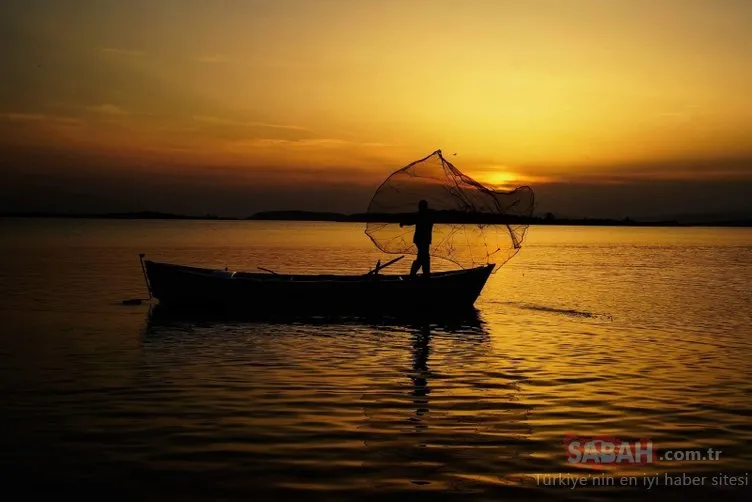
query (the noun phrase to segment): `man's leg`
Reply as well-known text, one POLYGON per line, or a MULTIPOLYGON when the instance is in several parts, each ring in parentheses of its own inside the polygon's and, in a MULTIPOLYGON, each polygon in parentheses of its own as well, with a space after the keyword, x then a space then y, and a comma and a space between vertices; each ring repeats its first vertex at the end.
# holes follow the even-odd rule
POLYGON ((413 262, 411 267, 410 276, 412 277, 416 275, 421 266, 420 257, 420 253, 413 262))
POLYGON ((416 244, 417 250, 416 258, 412 263, 410 275, 411 277, 415 276, 420 269, 423 268, 425 273, 424 258, 424 254, 427 247, 416 244))
POLYGON ((418 268, 422 268, 423 274, 425 277, 430 271, 430 256, 427 247, 422 247, 419 248, 417 259, 418 264, 418 268))

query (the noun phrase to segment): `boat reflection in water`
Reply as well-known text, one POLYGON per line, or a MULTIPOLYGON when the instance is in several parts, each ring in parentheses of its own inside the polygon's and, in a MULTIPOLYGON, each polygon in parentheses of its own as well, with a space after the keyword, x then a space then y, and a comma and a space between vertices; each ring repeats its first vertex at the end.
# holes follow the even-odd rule
POLYGON ((182 395, 186 388, 201 389, 200 395, 190 395, 189 403, 202 402, 201 415, 216 416, 217 424, 229 419, 235 429, 217 428, 211 441, 212 449, 219 443, 249 456, 231 457, 236 463, 241 461, 246 482, 262 486, 290 486, 293 468, 296 489, 346 481, 355 490, 371 490, 394 495, 415 490, 473 490, 518 468, 519 458, 529 452, 528 407, 520 404, 516 376, 511 371, 503 386, 485 375, 498 364, 482 317, 476 309, 441 316, 257 316, 228 312, 185 311, 157 306, 152 309, 142 346, 144 384, 156 381, 182 395), (231 420, 224 416, 231 409, 231 420))
MULTIPOLYGON (((430 339, 431 335, 429 326, 423 326, 413 336, 413 372, 411 376, 413 384, 413 391, 414 403, 417 407, 416 412, 416 418, 419 418, 429 412, 429 404, 428 397, 430 390, 428 383, 428 377, 429 373, 428 362, 430 351, 430 339)), ((416 428, 423 426, 416 424, 416 428)))
POLYGON ((147 334, 153 334, 176 327, 205 326, 231 324, 244 324, 248 327, 268 325, 348 326, 384 328, 383 327, 419 329, 430 339, 430 329, 437 329, 449 332, 465 332, 476 335, 484 333, 482 321, 478 310, 473 307, 445 312, 440 311, 428 313, 423 311, 413 314, 408 312, 383 314, 338 313, 329 315, 321 314, 293 313, 287 314, 278 310, 263 312, 249 312, 237 309, 197 309, 156 304, 150 307, 147 324, 147 334))

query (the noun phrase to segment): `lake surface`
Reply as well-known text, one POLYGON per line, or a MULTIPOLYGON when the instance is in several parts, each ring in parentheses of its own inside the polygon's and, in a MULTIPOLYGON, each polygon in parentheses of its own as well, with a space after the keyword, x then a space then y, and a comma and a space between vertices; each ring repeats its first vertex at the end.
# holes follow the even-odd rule
POLYGON ((752 456, 752 232, 748 229, 531 227, 521 252, 492 276, 476 305, 477 319, 454 325, 410 325, 388 320, 202 321, 157 316, 148 305, 122 306, 122 299, 147 297, 137 253, 145 251, 150 259, 239 270, 267 267, 280 272, 366 272, 381 257, 358 224, 272 222, 137 221, 0 219, 0 280, 2 331, 0 337, 1 453, 5 486, 18 482, 28 495, 51 487, 58 493, 96 493, 150 500, 404 499, 408 498, 493 500, 538 498, 691 497, 715 489, 720 497, 747 497, 752 456), (717 460, 661 461, 644 465, 570 463, 564 440, 568 434, 652 440, 658 455, 670 449, 723 450, 717 460), (614 486, 594 486, 596 477, 612 479, 614 486), (573 478, 584 478, 586 486, 570 487, 573 478), (718 488, 731 480, 745 486, 718 488))

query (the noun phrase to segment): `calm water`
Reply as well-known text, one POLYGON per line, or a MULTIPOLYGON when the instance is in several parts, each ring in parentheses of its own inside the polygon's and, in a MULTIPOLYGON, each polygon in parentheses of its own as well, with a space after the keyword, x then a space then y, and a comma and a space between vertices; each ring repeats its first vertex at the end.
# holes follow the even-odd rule
POLYGON ((1 445, 4 483, 23 480, 26 493, 49 486, 61 491, 91 491, 156 500, 244 499, 249 500, 449 497, 495 500, 514 498, 582 498, 698 495, 702 488, 685 486, 672 491, 665 487, 665 474, 704 476, 706 488, 724 473, 747 479, 752 462, 752 373, 752 231, 743 229, 667 229, 532 227, 524 250, 492 277, 477 304, 478 321, 454 326, 410 326, 388 321, 201 322, 150 315, 150 306, 119 306, 123 299, 146 296, 137 254, 189 264, 252 270, 261 265, 280 271, 367 271, 380 257, 357 224, 42 220, 0 220, 0 281, 2 328, 0 339, 1 445), (713 448, 723 450, 717 461, 660 462, 639 466, 595 467, 569 463, 563 440, 567 433, 653 439, 656 448, 713 448), (543 486, 553 480, 599 476, 612 476, 617 487, 543 486), (659 487, 645 488, 645 476, 659 475, 659 487), (633 475, 640 487, 617 486, 633 475))

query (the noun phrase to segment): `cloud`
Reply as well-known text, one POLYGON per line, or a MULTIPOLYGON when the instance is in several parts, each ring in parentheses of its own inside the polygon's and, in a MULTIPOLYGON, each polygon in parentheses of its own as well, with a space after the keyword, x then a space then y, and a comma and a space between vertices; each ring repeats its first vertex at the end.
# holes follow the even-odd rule
POLYGON ((288 130, 307 131, 306 128, 294 125, 251 121, 243 121, 216 117, 208 116, 192 116, 193 120, 201 123, 219 126, 252 127, 261 128, 284 129, 288 130))
POLYGON ((42 121, 46 120, 46 116, 42 114, 18 113, 2 113, 3 118, 13 121, 31 122, 42 121))
POLYGON ((271 148, 278 147, 301 150, 353 148, 370 149, 376 149, 389 148, 391 145, 381 143, 349 141, 338 138, 316 138, 294 139, 268 138, 257 138, 255 139, 243 140, 235 143, 237 146, 246 147, 271 148))
MULTIPOLYGON (((321 137, 290 139, 270 137, 266 138, 249 138, 224 142, 219 148, 228 157, 259 165, 274 165, 283 172, 289 172, 290 166, 302 167, 320 173, 318 176, 332 174, 334 166, 343 166, 350 172, 344 178, 341 173, 335 175, 334 178, 343 179, 366 175, 371 176, 380 169, 393 169, 400 165, 400 149, 376 143, 341 139, 336 137, 321 137)), ((315 183, 316 179, 310 180, 315 183)))
POLYGON ((112 116, 123 116, 130 115, 132 113, 118 106, 111 104, 107 103, 101 105, 85 107, 89 111, 112 116))
POLYGON ((276 139, 269 139, 264 138, 260 139, 256 139, 245 142, 246 145, 261 146, 270 146, 301 147, 305 148, 310 147, 336 147, 345 146, 349 144, 347 141, 335 138, 314 138, 298 140, 276 139))
POLYGON ((110 54, 133 57, 141 57, 146 55, 145 51, 127 49, 106 47, 107 48, 100 48, 100 52, 110 54))
POLYGON ((726 180, 741 179, 752 180, 752 156, 741 156, 739 157, 696 159, 679 159, 663 161, 615 164, 598 167, 589 167, 586 172, 576 169, 572 169, 569 174, 561 173, 553 178, 557 178, 562 182, 573 182, 597 184, 627 184, 635 182, 666 181, 692 181, 701 182, 709 180, 726 180))
MULTIPOLYGON (((152 209, 195 214, 212 213, 245 216, 257 211, 273 209, 301 209, 350 212, 363 211, 377 187, 398 165, 390 161, 376 165, 356 155, 318 165, 296 162, 226 165, 211 163, 198 166, 174 157, 163 162, 147 162, 138 158, 72 151, 46 145, 37 145, 24 149, 15 144, 10 147, 0 148, 0 158, 5 161, 0 192, 0 211, 83 211, 101 212, 152 209), (27 176, 31 169, 37 176, 27 176)), ((622 184, 600 184, 576 181, 533 184, 538 213, 553 212, 558 217, 597 217, 647 219, 670 219, 675 215, 686 213, 710 213, 747 210, 752 211, 749 200, 752 179, 659 181, 642 179, 622 184)))
POLYGON ((52 115, 37 113, 1 113, 0 117, 7 121, 33 123, 51 123, 63 125, 79 125, 83 122, 78 118, 52 115))

